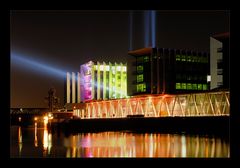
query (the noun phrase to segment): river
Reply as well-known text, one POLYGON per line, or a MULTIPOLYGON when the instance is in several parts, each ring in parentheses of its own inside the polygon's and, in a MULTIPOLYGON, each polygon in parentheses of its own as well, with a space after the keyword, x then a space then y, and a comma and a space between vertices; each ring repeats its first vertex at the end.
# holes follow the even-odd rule
POLYGON ((217 157, 230 158, 230 146, 228 138, 223 138, 212 135, 188 134, 184 134, 148 133, 140 133, 128 131, 107 132, 85 133, 69 134, 68 136, 59 130, 50 130, 45 126, 39 127, 36 122, 35 125, 31 127, 11 126, 10 139, 10 158, 17 158, 19 157, 24 158, 81 158, 97 157, 104 158, 112 157, 149 158, 213 158, 217 157))

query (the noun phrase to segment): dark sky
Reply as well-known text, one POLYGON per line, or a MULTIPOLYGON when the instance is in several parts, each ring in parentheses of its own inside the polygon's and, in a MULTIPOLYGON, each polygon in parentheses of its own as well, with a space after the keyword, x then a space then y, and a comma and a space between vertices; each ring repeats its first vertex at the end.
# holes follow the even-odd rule
MULTIPOLYGON (((121 11, 92 11, 88 10, 82 11, 27 11, 13 10, 10 15, 11 67, 11 107, 47 107, 47 103, 44 100, 50 87, 56 87, 56 96, 60 97, 62 104, 64 99, 64 72, 69 71, 79 72, 80 65, 89 61, 122 62, 128 62, 129 87, 128 91, 130 95, 132 89, 130 80, 132 79, 131 72, 132 68, 131 66, 133 59, 127 55, 129 48, 129 11, 125 10, 121 11), (53 73, 61 70, 62 76, 53 73), (45 70, 49 68, 53 68, 48 71, 45 70)), ((156 31, 157 46, 167 48, 191 49, 209 52, 210 38, 211 35, 224 32, 229 31, 230 21, 230 15, 228 11, 157 11, 156 15, 157 25, 156 31)), ((133 49, 144 48, 144 19, 143 11, 133 11, 133 49)))

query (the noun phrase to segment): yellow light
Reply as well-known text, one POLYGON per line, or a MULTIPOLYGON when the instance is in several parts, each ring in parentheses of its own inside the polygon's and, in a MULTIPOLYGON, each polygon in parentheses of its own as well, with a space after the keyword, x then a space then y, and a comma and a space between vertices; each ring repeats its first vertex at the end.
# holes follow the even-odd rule
POLYGON ((48 116, 44 116, 43 118, 44 120, 44 124, 47 124, 48 122, 48 116))
POLYGON ((37 121, 39 119, 36 117, 34 117, 34 121, 37 121))
POLYGON ((48 115, 48 119, 53 119, 53 116, 50 112, 48 115))
POLYGON ((21 117, 18 118, 19 122, 21 122, 21 117))

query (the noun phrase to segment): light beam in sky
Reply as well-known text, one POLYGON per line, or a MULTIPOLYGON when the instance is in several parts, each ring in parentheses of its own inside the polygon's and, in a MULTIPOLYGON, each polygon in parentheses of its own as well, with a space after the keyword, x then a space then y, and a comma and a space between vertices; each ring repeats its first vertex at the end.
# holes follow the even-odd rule
POLYGON ((46 75, 50 75, 56 77, 64 78, 66 76, 66 72, 68 72, 63 70, 64 69, 57 68, 52 65, 46 64, 42 62, 40 62, 29 57, 18 54, 13 52, 12 54, 11 52, 11 66, 15 65, 25 69, 28 70, 34 71, 38 73, 46 75))

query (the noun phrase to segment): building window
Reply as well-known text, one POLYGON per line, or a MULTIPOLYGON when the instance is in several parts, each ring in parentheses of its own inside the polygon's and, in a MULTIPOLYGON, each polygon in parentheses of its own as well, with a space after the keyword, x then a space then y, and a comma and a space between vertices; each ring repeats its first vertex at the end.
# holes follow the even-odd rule
POLYGON ((191 83, 187 83, 187 90, 192 90, 192 84, 191 83))
POLYGON ((146 92, 146 84, 144 83, 142 84, 137 84, 137 92, 146 92))
POLYGON ((217 69, 222 69, 223 67, 223 60, 222 59, 218 59, 217 62, 217 69))
POLYGON ((223 75, 223 69, 217 69, 217 75, 223 75))
POLYGON ((149 62, 149 56, 144 56, 143 60, 145 61, 143 62, 149 62))
POLYGON ((188 55, 187 58, 187 62, 191 62, 191 57, 193 56, 188 55))
POLYGON ((181 57, 181 61, 184 61, 185 63, 186 59, 186 55, 182 55, 181 57))
POLYGON ((181 61, 181 55, 176 55, 176 61, 181 61))
POLYGON ((197 84, 193 83, 195 84, 192 84, 192 88, 193 90, 197 90, 197 84))
POLYGON ((208 90, 207 84, 203 84, 203 90, 208 90))
POLYGON ((217 85, 218 87, 223 85, 223 82, 217 82, 217 85))
POLYGON ((222 53, 223 49, 221 48, 217 48, 217 52, 220 53, 222 53))
POLYGON ((198 56, 193 56, 193 62, 198 62, 198 56))
POLYGON ((176 83, 176 87, 177 91, 179 89, 181 89, 181 83, 176 83))
POLYGON ((143 82, 143 74, 139 74, 141 75, 137 75, 137 82, 140 83, 138 82, 143 82))
POLYGON ((186 83, 182 83, 182 89, 186 89, 186 83))
POLYGON ((202 84, 198 84, 198 90, 202 90, 202 84))
POLYGON ((139 73, 143 72, 143 66, 142 65, 138 65, 137 68, 137 72, 139 73))

